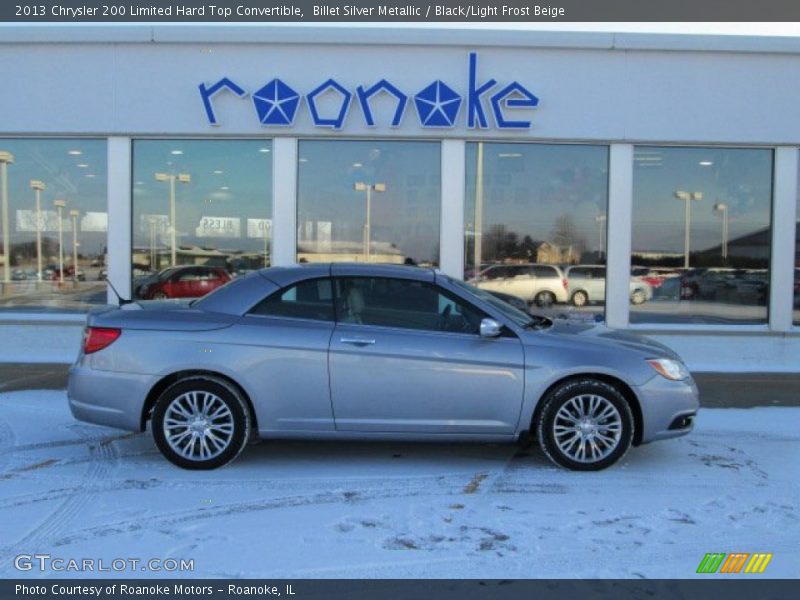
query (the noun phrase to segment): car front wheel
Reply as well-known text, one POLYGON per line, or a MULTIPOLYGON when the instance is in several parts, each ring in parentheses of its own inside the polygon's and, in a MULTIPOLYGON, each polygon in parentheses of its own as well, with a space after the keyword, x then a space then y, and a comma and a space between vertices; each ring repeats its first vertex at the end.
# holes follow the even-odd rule
POLYGON ((573 305, 577 307, 581 307, 585 306, 588 302, 588 296, 586 292, 580 291, 576 291, 572 297, 572 301, 573 305))
POLYGON ((634 429, 632 412, 628 403, 621 393, 610 384, 595 379, 587 378, 565 382, 554 389, 543 399, 544 403, 537 427, 537 438, 544 452, 556 465, 573 470, 596 471, 611 466, 623 457, 632 443, 634 429))
POLYGON ((250 418, 248 409, 239 391, 226 381, 211 376, 193 376, 179 381, 165 390, 155 404, 152 420, 152 429, 155 442, 162 454, 173 463, 182 468, 204 470, 220 467, 234 460, 244 448, 250 435, 250 418))

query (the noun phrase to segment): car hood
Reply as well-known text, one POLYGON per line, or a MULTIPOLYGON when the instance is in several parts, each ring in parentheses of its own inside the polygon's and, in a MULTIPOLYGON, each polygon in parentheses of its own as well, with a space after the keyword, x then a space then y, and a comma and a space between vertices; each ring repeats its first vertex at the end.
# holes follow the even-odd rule
POLYGON ((617 350, 620 346, 639 353, 646 358, 669 358, 677 360, 681 360, 678 354, 665 345, 653 339, 634 333, 611 329, 604 325, 595 323, 560 319, 556 319, 548 329, 530 333, 532 338, 538 334, 553 336, 567 342, 573 342, 580 347, 584 347, 588 344, 617 350))

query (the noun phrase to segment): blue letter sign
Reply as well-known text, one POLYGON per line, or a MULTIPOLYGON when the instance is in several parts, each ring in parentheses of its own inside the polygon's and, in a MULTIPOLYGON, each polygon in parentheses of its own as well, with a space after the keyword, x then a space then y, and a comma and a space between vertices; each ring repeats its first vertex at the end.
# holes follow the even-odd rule
MULTIPOLYGON (((490 125, 486 114, 491 114, 498 129, 526 130, 532 128, 531 119, 510 118, 511 111, 536 109, 540 99, 520 83, 514 80, 495 92, 498 83, 493 77, 479 84, 477 54, 469 53, 467 91, 464 97, 446 82, 437 79, 425 86, 413 96, 419 126, 423 128, 452 128, 457 125, 461 107, 466 96, 466 129, 487 129, 490 125), (484 96, 494 91, 488 98, 490 113, 487 109, 484 96)), ((354 93, 331 77, 307 94, 301 94, 280 79, 274 78, 252 94, 253 103, 259 122, 266 127, 292 126, 303 98, 315 126, 340 130, 345 126, 354 93), (318 103, 323 95, 332 93, 339 96, 338 107, 333 114, 322 115, 318 103)), ((376 127, 376 119, 370 102, 373 97, 384 92, 396 98, 397 105, 390 122, 391 127, 401 127, 410 96, 386 79, 381 79, 369 88, 359 84, 355 89, 364 124, 368 127, 376 127)), ((198 86, 206 116, 211 125, 218 124, 212 101, 217 92, 227 89, 241 98, 248 94, 245 90, 229 78, 225 77, 208 86, 204 83, 198 86)))

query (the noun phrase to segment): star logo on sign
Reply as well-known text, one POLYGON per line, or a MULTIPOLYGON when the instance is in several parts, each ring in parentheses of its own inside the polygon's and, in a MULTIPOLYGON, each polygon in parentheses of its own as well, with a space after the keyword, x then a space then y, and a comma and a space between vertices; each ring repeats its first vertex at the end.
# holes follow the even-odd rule
POLYGON ((414 96, 414 100, 421 124, 425 127, 453 127, 462 102, 462 97, 441 81, 437 80, 414 96))
POLYGON ((260 122, 264 125, 291 125, 293 121, 299 105, 300 97, 298 93, 279 79, 274 79, 253 94, 253 100, 260 122))

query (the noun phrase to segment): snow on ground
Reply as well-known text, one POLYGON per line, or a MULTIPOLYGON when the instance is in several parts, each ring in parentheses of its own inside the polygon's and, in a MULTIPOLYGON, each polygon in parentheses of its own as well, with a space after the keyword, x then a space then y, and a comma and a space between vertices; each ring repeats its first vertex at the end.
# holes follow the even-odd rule
MULTIPOLYGON (((511 445, 426 444, 276 441, 250 446, 234 464, 213 472, 181 471, 160 457, 148 434, 134 434, 78 423, 69 415, 64 392, 29 391, 0 394, 0 576, 81 576, 74 573, 16 573, 12 558, 21 553, 47 553, 60 558, 194 558, 194 577, 307 578, 353 577, 514 578, 545 577, 692 577, 705 552, 772 552, 774 556, 766 572, 770 577, 800 577, 800 429, 800 408, 710 409, 702 411, 691 436, 632 449, 621 465, 601 473, 574 473, 554 468, 538 449, 523 452, 511 445)), ((155 576, 151 573, 127 573, 134 576, 155 576)))

